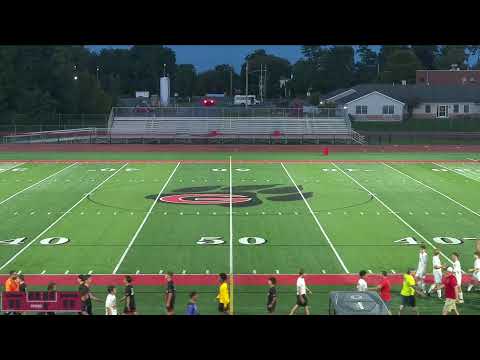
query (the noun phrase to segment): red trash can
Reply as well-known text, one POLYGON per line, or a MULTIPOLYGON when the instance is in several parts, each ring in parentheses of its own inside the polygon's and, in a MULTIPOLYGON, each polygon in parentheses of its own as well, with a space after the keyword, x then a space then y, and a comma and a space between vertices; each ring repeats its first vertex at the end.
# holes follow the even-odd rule
POLYGON ((330 148, 326 147, 324 148, 323 149, 323 155, 328 156, 329 154, 329 149, 330 148))

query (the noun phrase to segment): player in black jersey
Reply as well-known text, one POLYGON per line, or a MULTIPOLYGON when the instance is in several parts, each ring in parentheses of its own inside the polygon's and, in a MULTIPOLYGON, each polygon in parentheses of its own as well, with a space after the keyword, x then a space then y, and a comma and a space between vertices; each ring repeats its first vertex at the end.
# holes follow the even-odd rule
POLYGON ((165 278, 167 282, 166 284, 165 297, 165 304, 167 315, 174 315, 175 311, 174 306, 175 308, 175 303, 176 291, 175 286, 173 280, 173 273, 168 271, 165 277, 165 278))
POLYGON ((19 283, 19 291, 22 292, 26 293, 27 291, 27 284, 25 282, 24 277, 21 273, 17 278, 19 283))
POLYGON ((91 291, 91 285, 92 279, 90 275, 79 275, 78 279, 79 283, 79 291, 81 299, 82 304, 82 308, 81 315, 93 315, 92 299, 99 302, 103 301, 93 295, 91 291))
POLYGON ((277 295, 276 282, 277 284, 276 278, 272 277, 268 279, 269 291, 268 289, 267 303, 267 312, 272 315, 275 311, 277 303, 277 295))
POLYGON ((125 305, 123 314, 126 315, 137 315, 136 309, 135 298, 135 294, 134 289, 132 285, 132 281, 133 281, 132 277, 127 275, 124 281, 126 286, 124 296, 120 301, 125 301, 125 305))

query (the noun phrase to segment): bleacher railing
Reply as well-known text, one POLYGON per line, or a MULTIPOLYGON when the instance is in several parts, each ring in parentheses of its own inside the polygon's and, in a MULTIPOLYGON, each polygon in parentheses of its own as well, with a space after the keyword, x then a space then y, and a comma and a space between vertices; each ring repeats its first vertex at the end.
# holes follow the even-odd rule
POLYGON ((183 117, 200 118, 204 117, 233 118, 258 117, 267 118, 343 118, 346 110, 339 108, 315 108, 311 107, 299 108, 281 108, 249 107, 240 106, 238 107, 115 107, 112 109, 114 118, 123 117, 183 117))

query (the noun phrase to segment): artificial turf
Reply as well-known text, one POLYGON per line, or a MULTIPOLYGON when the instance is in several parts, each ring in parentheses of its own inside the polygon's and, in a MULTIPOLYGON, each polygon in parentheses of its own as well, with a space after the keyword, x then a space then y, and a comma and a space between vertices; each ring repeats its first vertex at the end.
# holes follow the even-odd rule
MULTIPOLYGON (((308 159, 309 153, 156 153, 100 154, 80 153, 29 153, 29 158, 72 159, 101 159, 106 163, 49 164, 21 163, 23 153, 0 153, 3 158, 18 159, 18 163, 0 163, 0 241, 0 273, 16 268, 27 274, 93 273, 98 274, 157 274, 168 270, 188 274, 215 274, 221 272, 240 274, 295 274, 301 266, 310 274, 356 273, 363 269, 376 274, 383 270, 400 273, 417 264, 418 244, 425 243, 429 254, 429 272, 433 247, 438 247, 444 255, 442 262, 449 264, 448 258, 453 251, 459 251, 464 270, 473 266, 474 239, 478 236, 480 209, 480 164, 460 161, 479 155, 460 153, 372 153, 364 154, 340 153, 328 158, 315 153, 311 158, 377 160, 372 163, 289 163, 288 159, 308 159), (210 194, 237 195, 251 200, 232 205, 231 228, 229 202, 221 204, 180 204, 154 201, 162 189, 161 197, 195 193, 197 198, 210 194), (127 159, 174 159, 179 163, 107 163, 122 156, 127 159), (200 244, 202 236, 224 241, 218 245, 200 244), (432 160, 424 163, 393 163, 395 159, 414 160, 419 158, 432 160), (261 164, 247 161, 281 159, 284 163, 261 164), (410 237, 417 241, 416 246, 395 241, 410 237), (228 158, 247 162, 232 164, 231 185, 228 158), (59 245, 41 244, 57 242, 61 236, 69 241, 59 245), (185 159, 203 159, 201 163, 181 163, 185 159), (436 163, 436 161, 458 159, 459 163, 436 163), (15 246, 7 240, 26 238, 15 246), (225 164, 207 162, 216 159, 225 159, 225 164)), ((237 314, 262 312, 266 289, 236 287, 235 304, 237 314)), ((425 313, 439 313, 442 304, 425 298, 425 313)), ((317 304, 312 302, 312 313, 326 313, 327 296, 317 304)), ((155 313, 157 301, 145 298, 146 313, 155 313)), ((326 294, 330 288, 321 286, 317 291, 326 294)), ((280 308, 286 311, 292 305, 290 301, 280 308)), ((208 310, 208 300, 201 306, 208 310)))

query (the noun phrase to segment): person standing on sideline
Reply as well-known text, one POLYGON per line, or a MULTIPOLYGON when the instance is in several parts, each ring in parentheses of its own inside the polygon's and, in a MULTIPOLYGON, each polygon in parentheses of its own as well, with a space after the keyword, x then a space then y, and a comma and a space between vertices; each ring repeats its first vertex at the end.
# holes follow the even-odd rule
POLYGON ((455 304, 458 302, 459 296, 459 289, 456 277, 453 272, 453 267, 448 267, 446 271, 446 276, 442 279, 442 283, 437 286, 445 289, 445 303, 444 307, 442 311, 442 315, 446 315, 453 311, 456 315, 460 315, 455 304))
MULTIPOLYGON (((56 284, 57 283, 51 282, 47 284, 47 292, 50 293, 55 293, 57 291, 56 284)), ((46 312, 44 313, 40 313, 40 315, 50 315, 48 316, 56 315, 55 312, 46 312)))
POLYGON ((16 271, 10 271, 9 274, 9 276, 5 282, 5 291, 8 292, 15 292, 19 291, 19 285, 17 281, 17 275, 16 271))
POLYGON ((359 279, 356 286, 357 291, 364 292, 368 291, 368 285, 365 279, 365 277, 367 273, 365 270, 363 270, 359 272, 359 279))
POLYGON ((277 292, 276 285, 277 281, 275 277, 271 277, 268 281, 269 288, 268 292, 267 301, 267 312, 272 315, 275 311, 277 303, 277 292))
POLYGON ((451 257, 453 262, 453 273, 455 276, 457 281, 458 291, 458 303, 462 304, 463 302, 464 304, 462 288, 461 287, 463 270, 462 272, 461 264, 459 258, 460 257, 458 253, 454 252, 451 257))
POLYGON ((415 277, 417 284, 418 287, 423 291, 425 291, 425 284, 424 282, 427 270, 428 255, 426 251, 426 246, 422 244, 420 246, 419 259, 416 274, 415 272, 415 277))
POLYGON ((105 304, 106 314, 104 315, 116 315, 118 314, 117 310, 116 301, 116 290, 115 286, 109 286, 107 289, 107 295, 105 304))
POLYGON ((297 278, 296 287, 297 301, 290 313, 290 315, 294 315, 299 307, 303 307, 305 312, 305 315, 310 315, 310 313, 308 305, 307 293, 312 294, 310 290, 306 285, 304 277, 304 270, 300 268, 299 273, 299 277, 297 278))
POLYGON ((167 315, 174 315, 175 313, 174 306, 175 308, 175 303, 176 291, 175 286, 173 280, 173 272, 167 272, 166 276, 165 277, 167 284, 166 282, 165 299, 165 304, 167 315))
POLYGON ((124 295, 122 299, 119 301, 125 301, 124 312, 123 310, 123 315, 137 315, 136 308, 135 296, 135 292, 132 284, 133 280, 131 276, 127 275, 124 280, 125 285, 124 295))
POLYGON ((27 284, 25 283, 24 276, 21 274, 17 276, 18 285, 19 289, 18 291, 25 293, 27 292, 27 284))
POLYGON ((379 284, 377 285, 377 289, 379 293, 380 297, 384 302, 386 305, 388 309, 390 309, 391 297, 391 285, 389 280, 387 276, 387 272, 386 271, 382 271, 382 278, 379 284))
POLYGON ((471 282, 467 289, 468 292, 470 292, 474 286, 478 286, 480 283, 480 251, 476 251, 474 254, 474 259, 475 257, 474 263, 474 267, 468 271, 472 272, 472 277, 471 282))
POLYGON ((200 315, 197 304, 198 297, 198 293, 194 291, 190 293, 190 299, 188 305, 187 303, 186 315, 200 315))
POLYGON ((82 301, 82 309, 83 307, 82 314, 85 315, 93 315, 92 299, 100 303, 102 300, 93 295, 91 291, 92 277, 89 275, 83 275, 80 281, 80 285, 79 289, 82 301))
POLYGON ((219 292, 216 298, 218 302, 218 310, 225 315, 229 315, 230 296, 227 281, 227 276, 224 272, 219 274, 220 280, 219 292))
POLYGON ((430 295, 433 290, 436 289, 438 298, 441 299, 441 289, 437 286, 441 284, 442 284, 442 269, 445 267, 441 264, 440 255, 440 251, 437 249, 435 249, 432 256, 433 272, 434 282, 430 287, 428 291, 428 295, 430 295))
POLYGON ((401 315, 403 309, 406 306, 412 307, 413 312, 418 315, 419 315, 416 305, 415 296, 415 290, 416 284, 414 276, 411 274, 413 273, 412 269, 408 269, 406 273, 404 274, 404 278, 402 288, 400 293, 401 297, 401 303, 398 315, 401 315))

